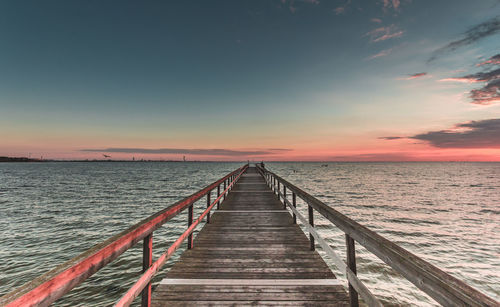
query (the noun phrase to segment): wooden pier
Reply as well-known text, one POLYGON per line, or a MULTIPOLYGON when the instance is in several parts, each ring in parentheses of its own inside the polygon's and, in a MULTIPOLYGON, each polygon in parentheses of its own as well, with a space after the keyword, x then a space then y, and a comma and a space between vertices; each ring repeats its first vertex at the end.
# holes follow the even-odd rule
POLYGON ((128 291, 116 302, 115 306, 128 306, 140 299, 141 306, 264 305, 348 306, 357 307, 360 299, 369 306, 383 306, 357 276, 356 263, 356 245, 360 244, 417 287, 443 306, 500 306, 498 302, 346 216, 261 165, 254 167, 244 165, 202 189, 136 224, 0 298, 0 306, 48 306, 139 242, 143 242, 143 273, 128 291), (157 259, 153 259, 153 233, 187 209, 187 229, 157 259), (314 227, 314 214, 319 214, 346 234, 346 260, 342 259, 336 251, 339 247, 332 248, 319 234, 314 227), (165 276, 156 289, 152 289, 151 279, 159 272, 166 262, 186 240, 188 248, 165 276), (322 248, 339 271, 345 273, 346 281, 339 281, 316 251, 317 246, 322 248), (300 197, 307 207, 308 217, 303 217, 297 209, 297 201, 300 197), (194 218, 194 205, 206 208, 200 216, 194 218), (202 222, 206 223, 194 239, 194 231, 202 222), (307 237, 297 222, 308 232, 307 237))
POLYGON ((249 168, 242 176, 211 218, 210 223, 205 225, 194 241, 193 248, 183 253, 180 259, 167 274, 153 293, 152 306, 203 305, 249 305, 253 304, 276 305, 286 305, 345 306, 349 305, 347 292, 316 251, 311 251, 310 242, 298 225, 293 223, 292 215, 288 212, 255 168, 249 168))

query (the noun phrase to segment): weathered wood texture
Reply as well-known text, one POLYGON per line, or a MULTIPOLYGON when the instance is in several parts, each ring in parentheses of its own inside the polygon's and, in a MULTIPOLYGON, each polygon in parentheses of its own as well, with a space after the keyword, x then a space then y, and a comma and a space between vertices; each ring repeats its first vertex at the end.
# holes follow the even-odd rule
MULTIPOLYGON (((290 191, 294 193, 316 211, 351 238, 371 252, 443 306, 495 306, 500 307, 500 303, 475 289, 405 249, 346 216, 274 173, 266 169, 260 168, 265 176, 270 176, 271 180, 280 182, 290 191)), ((347 271, 347 277, 352 285, 357 287, 357 293, 364 286, 354 279, 352 274, 347 271)))
POLYGON ((212 285, 208 284, 194 285, 161 284, 153 291, 152 306, 221 305, 267 305, 348 306, 349 299, 343 285, 259 285, 259 280, 277 279, 281 280, 304 279, 308 280, 335 279, 334 275, 316 251, 310 251, 309 241, 298 225, 294 224, 292 218, 255 168, 249 168, 225 199, 211 217, 210 224, 206 224, 195 239, 191 250, 186 250, 178 261, 166 275, 166 279, 234 279, 234 285, 212 285), (253 280, 254 285, 238 285, 238 280, 253 280))

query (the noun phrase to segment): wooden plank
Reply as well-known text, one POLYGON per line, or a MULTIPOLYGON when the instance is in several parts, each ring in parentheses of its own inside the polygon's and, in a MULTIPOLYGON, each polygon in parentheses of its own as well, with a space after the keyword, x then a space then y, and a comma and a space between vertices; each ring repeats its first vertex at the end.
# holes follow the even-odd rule
POLYGON ((152 303, 153 306, 164 307, 191 306, 258 306, 308 306, 321 307, 326 306, 330 307, 335 306, 343 307, 344 306, 348 306, 348 303, 344 301, 339 301, 333 302, 329 300, 321 301, 308 301, 304 300, 298 301, 274 301, 258 300, 224 301, 218 300, 185 302, 187 301, 159 300, 154 300, 152 303))
MULTIPOLYGON (((341 285, 315 285, 315 287, 296 285, 226 285, 223 288, 216 284, 214 285, 208 285, 200 284, 202 285, 164 284, 161 289, 156 290, 159 291, 168 291, 191 292, 252 292, 263 293, 261 292, 274 293, 303 292, 306 291, 313 293, 314 292, 338 292, 345 293, 345 288, 341 285)), ((211 280, 217 280, 216 278, 211 280)))
POLYGON ((162 298, 168 300, 196 301, 199 300, 203 301, 216 300, 262 300, 285 301, 295 300, 296 301, 304 300, 313 301, 319 301, 345 299, 345 293, 333 292, 319 293, 302 291, 304 292, 276 293, 263 293, 247 292, 243 293, 239 292, 196 292, 198 293, 188 292, 166 291, 162 293, 162 298))
POLYGON ((257 173, 256 168, 249 168, 220 205, 220 210, 213 210, 210 220, 210 224, 206 224, 195 239, 193 249, 185 251, 166 275, 165 279, 155 289, 152 302, 153 306, 247 305, 341 306, 348 306, 349 299, 346 291, 316 251, 310 251, 308 239, 275 194, 267 185, 263 177, 257 173))
POLYGON ((187 279, 165 278, 159 283, 162 285, 198 285, 213 286, 218 285, 241 286, 309 286, 313 285, 318 286, 334 286, 341 285, 340 281, 336 279, 187 279))

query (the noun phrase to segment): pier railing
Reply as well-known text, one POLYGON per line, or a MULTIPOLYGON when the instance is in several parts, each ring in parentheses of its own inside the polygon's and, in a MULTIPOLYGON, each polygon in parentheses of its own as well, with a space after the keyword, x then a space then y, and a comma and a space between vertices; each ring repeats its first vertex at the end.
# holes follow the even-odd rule
POLYGON ((179 247, 184 240, 188 239, 188 249, 192 248, 193 244, 192 234, 198 224, 206 217, 209 224, 210 220, 210 211, 215 205, 219 206, 220 202, 232 188, 235 183, 248 167, 248 165, 244 165, 197 192, 147 218, 126 230, 97 245, 85 252, 64 263, 43 275, 0 298, 0 306, 48 306, 122 254, 141 240, 143 240, 143 273, 139 279, 116 304, 116 306, 129 306, 136 297, 142 294, 142 306, 151 306, 151 279, 179 247), (153 232, 186 209, 188 209, 188 229, 154 262, 152 261, 153 239, 153 232), (207 197, 207 208, 197 219, 193 221, 193 204, 205 196, 207 197), (211 202, 211 192, 217 188, 216 198, 211 202), (224 188, 221 194, 221 184, 224 188))
POLYGON ((500 306, 500 303, 489 297, 410 252, 344 215, 266 168, 257 165, 258 169, 269 185, 283 202, 285 207, 289 207, 292 211, 295 224, 298 216, 310 234, 311 250, 315 249, 315 240, 333 260, 337 268, 345 273, 348 282, 351 306, 358 306, 358 293, 369 306, 382 306, 376 298, 357 277, 355 253, 355 242, 357 242, 379 258, 428 295, 444 306, 500 306), (314 227, 314 211, 316 211, 345 233, 347 264, 318 233, 314 227), (300 197, 308 206, 308 218, 303 217, 296 208, 296 197, 300 197), (287 192, 291 192, 291 202, 287 196, 287 192))

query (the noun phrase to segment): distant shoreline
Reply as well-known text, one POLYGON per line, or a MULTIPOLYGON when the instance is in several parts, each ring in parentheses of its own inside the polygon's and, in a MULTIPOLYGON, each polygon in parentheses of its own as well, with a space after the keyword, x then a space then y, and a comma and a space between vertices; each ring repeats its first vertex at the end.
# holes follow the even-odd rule
POLYGON ((75 159, 69 160, 47 159, 35 159, 24 157, 5 157, 1 156, 0 159, 0 163, 3 162, 215 162, 213 161, 195 161, 167 160, 148 160, 144 159, 138 160, 119 160, 105 159, 107 160, 99 159, 75 159))
POLYGON ((2 157, 4 156, 0 157, 0 162, 42 162, 45 160, 27 158, 25 157, 2 157))
MULTIPOLYGON (((51 159, 36 159, 24 157, 12 157, 0 156, 0 163, 4 162, 5 163, 17 162, 28 163, 55 162, 90 162, 88 163, 97 162, 106 162, 110 163, 115 162, 125 162, 129 163, 146 162, 153 162, 192 163, 245 163, 248 161, 225 161, 203 160, 190 160, 186 161, 180 160, 139 159, 133 160, 99 159, 71 159, 67 160, 51 159)), ((263 160, 267 163, 325 163, 323 164, 332 163, 500 163, 500 161, 347 161, 349 160, 343 161, 269 161, 263 160)), ((257 161, 253 161, 250 163, 257 163, 261 160, 257 161)))

